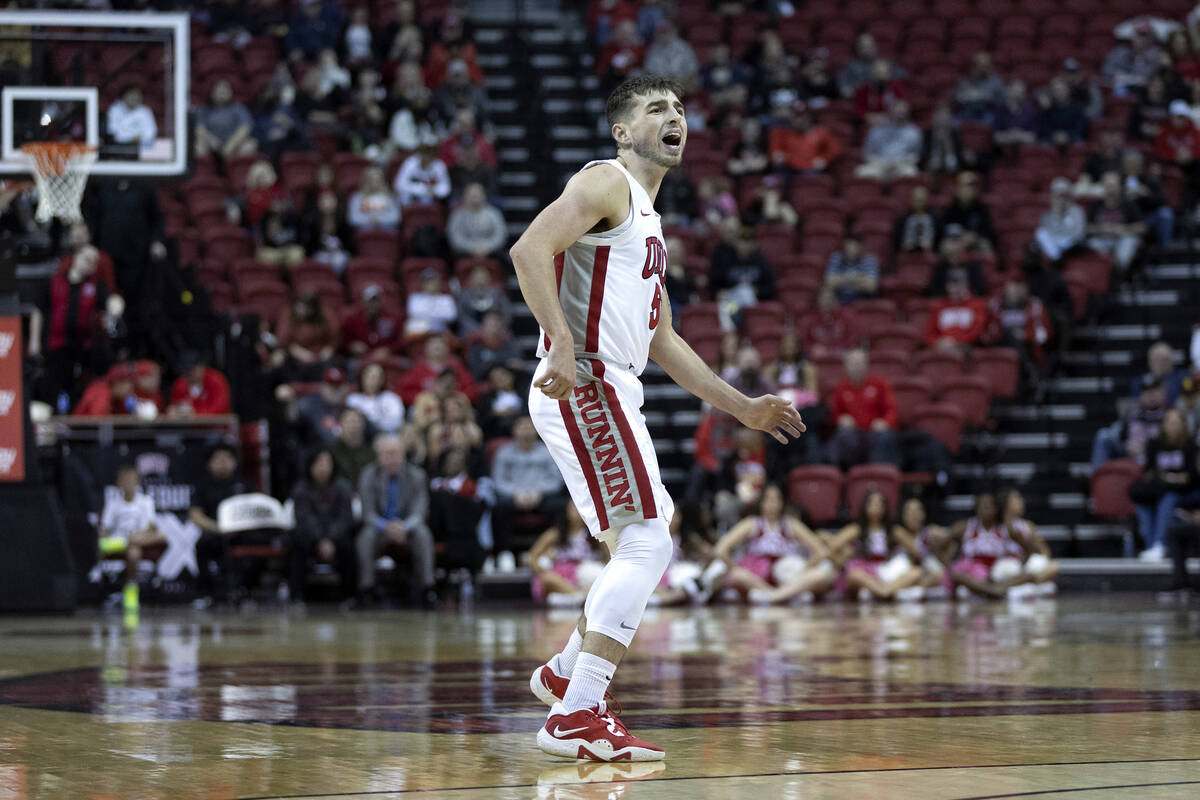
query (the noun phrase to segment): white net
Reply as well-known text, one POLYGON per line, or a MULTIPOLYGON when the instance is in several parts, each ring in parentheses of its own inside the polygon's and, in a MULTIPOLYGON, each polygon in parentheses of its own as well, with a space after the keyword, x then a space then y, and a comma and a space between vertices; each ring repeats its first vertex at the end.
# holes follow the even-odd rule
POLYGON ((38 195, 38 203, 35 216, 39 222, 47 222, 55 216, 66 222, 74 222, 81 219, 80 204, 90 169, 97 156, 97 148, 73 143, 36 143, 24 145, 21 150, 34 176, 38 195))

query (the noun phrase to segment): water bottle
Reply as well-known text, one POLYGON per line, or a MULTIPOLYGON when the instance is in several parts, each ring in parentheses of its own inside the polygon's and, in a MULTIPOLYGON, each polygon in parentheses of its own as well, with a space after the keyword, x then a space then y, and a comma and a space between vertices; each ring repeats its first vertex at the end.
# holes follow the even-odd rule
POLYGON ((65 415, 69 413, 70 407, 70 399, 68 394, 64 391, 59 393, 56 402, 56 410, 59 415, 65 415))
POLYGON ((137 401, 136 397, 133 395, 128 395, 124 401, 124 405, 126 413, 132 414, 136 411, 137 401))

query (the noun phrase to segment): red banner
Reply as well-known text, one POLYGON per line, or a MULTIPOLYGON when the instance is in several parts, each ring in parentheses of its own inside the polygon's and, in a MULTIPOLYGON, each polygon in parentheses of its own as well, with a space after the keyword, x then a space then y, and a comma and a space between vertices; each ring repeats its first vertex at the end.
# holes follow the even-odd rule
POLYGON ((0 317, 0 482, 24 481, 25 477, 24 435, 22 405, 22 378, 23 352, 20 316, 0 317))

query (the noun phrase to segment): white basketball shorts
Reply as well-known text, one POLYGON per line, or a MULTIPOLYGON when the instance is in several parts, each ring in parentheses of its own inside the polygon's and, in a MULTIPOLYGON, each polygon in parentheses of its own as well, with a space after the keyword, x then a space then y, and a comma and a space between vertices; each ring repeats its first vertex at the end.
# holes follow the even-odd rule
POLYGON ((633 373, 591 357, 577 359, 576 387, 568 400, 554 401, 535 387, 546 369, 544 358, 535 372, 529 398, 529 411, 535 426, 559 468, 574 503, 592 534, 601 539, 633 522, 658 518, 669 524, 675 508, 663 484, 653 443, 640 410, 643 402, 642 382, 633 373))

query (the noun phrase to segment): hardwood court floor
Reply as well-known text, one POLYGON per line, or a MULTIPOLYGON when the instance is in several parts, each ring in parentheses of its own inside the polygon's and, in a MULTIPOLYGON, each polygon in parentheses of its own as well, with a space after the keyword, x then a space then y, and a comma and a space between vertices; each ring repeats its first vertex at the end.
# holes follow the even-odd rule
POLYGON ((631 729, 667 747, 665 765, 577 765, 540 754, 532 738, 545 714, 526 689, 529 672, 564 640, 574 620, 527 610, 439 613, 194 615, 189 612, 145 612, 136 630, 97 616, 0 618, 0 800, 197 800, 386 798, 688 798, 932 800, 1062 796, 1082 800, 1200 798, 1200 605, 1160 604, 1151 596, 1062 597, 1010 609, 1005 604, 930 605, 908 608, 827 604, 813 608, 666 610, 650 614, 613 686, 631 729))

